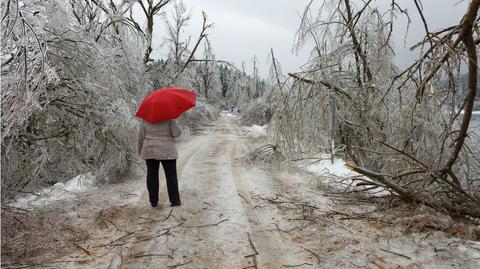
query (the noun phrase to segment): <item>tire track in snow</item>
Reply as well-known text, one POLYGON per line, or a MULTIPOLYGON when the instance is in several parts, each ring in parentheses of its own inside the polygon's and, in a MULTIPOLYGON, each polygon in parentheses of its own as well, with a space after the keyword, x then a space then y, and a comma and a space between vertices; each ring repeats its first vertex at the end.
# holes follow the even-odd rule
POLYGON ((237 145, 232 143, 233 144, 230 148, 229 153, 232 176, 239 195, 243 201, 244 212, 248 219, 250 230, 250 239, 258 252, 258 255, 250 256, 252 263, 256 263, 261 268, 282 268, 283 260, 283 256, 277 238, 281 237, 278 232, 272 229, 271 225, 268 225, 262 217, 258 215, 255 209, 255 205, 251 199, 250 192, 243 183, 242 174, 239 167, 232 161, 239 157, 237 154, 237 145))

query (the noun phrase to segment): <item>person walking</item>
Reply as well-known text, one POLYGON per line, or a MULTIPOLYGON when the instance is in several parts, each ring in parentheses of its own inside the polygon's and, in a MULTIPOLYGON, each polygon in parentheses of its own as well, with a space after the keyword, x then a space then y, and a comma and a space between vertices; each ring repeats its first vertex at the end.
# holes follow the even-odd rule
POLYGON ((149 199, 152 207, 156 207, 158 203, 159 183, 158 175, 160 163, 162 164, 165 174, 169 199, 172 206, 177 206, 181 205, 180 197, 178 189, 178 184, 176 166, 176 161, 178 154, 175 144, 175 138, 180 136, 182 132, 177 123, 176 119, 187 110, 196 106, 196 93, 188 90, 172 86, 164 88, 159 88, 147 94, 142 101, 135 115, 142 120, 139 132, 138 141, 138 153, 142 158, 146 160, 147 170, 147 187, 149 194, 149 199))
POLYGON ((139 132, 138 141, 138 153, 142 159, 146 159, 147 171, 147 177, 146 182, 149 195, 149 199, 152 207, 157 207, 159 197, 159 167, 161 162, 165 174, 169 200, 172 206, 177 206, 181 205, 180 197, 179 193, 176 166, 176 160, 178 157, 178 152, 175 145, 175 138, 180 136, 182 132, 178 125, 176 120, 167 120, 159 121, 153 124, 146 121, 142 120, 139 132))

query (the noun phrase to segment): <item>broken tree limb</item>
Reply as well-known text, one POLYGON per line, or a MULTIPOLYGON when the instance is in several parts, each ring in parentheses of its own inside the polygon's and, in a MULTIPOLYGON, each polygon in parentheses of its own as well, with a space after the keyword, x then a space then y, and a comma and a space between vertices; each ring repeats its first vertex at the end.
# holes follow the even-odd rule
POLYGON ((368 170, 349 162, 345 166, 350 169, 354 171, 376 180, 380 182, 386 187, 392 190, 399 195, 404 199, 410 201, 415 201, 417 198, 412 195, 411 193, 404 189, 400 186, 392 182, 385 177, 385 175, 368 170))
POLYGON ((297 74, 292 73, 288 73, 288 75, 295 79, 300 81, 306 83, 314 85, 322 85, 333 91, 333 92, 341 94, 348 98, 350 100, 352 99, 350 95, 344 90, 333 84, 327 81, 322 80, 318 81, 316 81, 298 76, 297 74))
POLYGON ((442 208, 448 211, 451 215, 462 216, 468 215, 476 218, 480 218, 480 208, 473 196, 458 189, 452 189, 452 190, 462 194, 466 198, 470 198, 471 203, 465 202, 461 205, 454 205, 443 200, 436 199, 428 194, 421 195, 399 185, 390 180, 387 175, 377 173, 355 165, 356 164, 348 163, 345 166, 354 171, 364 175, 383 184, 388 189, 400 196, 404 200, 410 202, 416 202, 425 204, 433 208, 442 208))

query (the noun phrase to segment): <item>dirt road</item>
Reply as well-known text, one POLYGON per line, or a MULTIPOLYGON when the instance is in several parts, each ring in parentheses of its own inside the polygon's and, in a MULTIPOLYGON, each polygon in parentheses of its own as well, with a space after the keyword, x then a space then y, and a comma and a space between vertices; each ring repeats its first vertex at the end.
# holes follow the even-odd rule
POLYGON ((480 268, 480 242, 462 239, 462 235, 452 236, 444 232, 451 225, 430 211, 409 213, 410 209, 389 200, 382 203, 372 201, 377 198, 346 194, 322 185, 318 178, 294 169, 287 169, 282 163, 273 165, 245 162, 245 156, 266 142, 240 128, 237 117, 224 113, 220 118, 190 140, 179 145, 178 169, 182 206, 173 208, 169 205, 163 175, 161 179, 159 208, 150 208, 144 180, 145 170, 141 171, 137 178, 124 183, 102 188, 84 195, 73 202, 59 202, 56 209, 56 223, 51 228, 57 235, 55 240, 62 240, 64 246, 74 246, 74 251, 68 251, 61 257, 10 264, 1 264, 7 268, 24 268, 19 266, 32 266, 38 268, 202 268, 385 268, 480 268), (444 226, 431 230, 439 221, 444 226))

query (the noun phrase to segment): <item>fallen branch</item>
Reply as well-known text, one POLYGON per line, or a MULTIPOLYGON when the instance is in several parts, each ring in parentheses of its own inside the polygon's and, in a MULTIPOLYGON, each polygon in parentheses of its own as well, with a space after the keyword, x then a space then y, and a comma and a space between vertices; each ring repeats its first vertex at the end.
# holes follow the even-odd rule
POLYGON ((230 220, 228 219, 225 219, 221 220, 216 223, 211 224, 197 225, 183 225, 183 227, 192 228, 198 228, 212 226, 216 226, 221 223, 230 220))
POLYGON ((135 233, 136 232, 128 232, 127 234, 116 239, 106 244, 95 246, 96 247, 103 247, 112 246, 113 244, 114 243, 119 241, 135 233))
POLYGON ((27 225, 21 220, 16 216, 13 216, 14 219, 22 224, 26 229, 30 231, 32 230, 30 226, 27 225))
POLYGON ((238 195, 245 200, 245 201, 248 205, 249 202, 244 195, 239 192, 237 192, 238 195))
MULTIPOLYGON (((173 210, 171 209, 169 213, 166 217, 162 219, 158 219, 142 217, 141 216, 137 218, 148 220, 151 222, 160 222, 168 220, 172 215, 173 210)), ((139 223, 142 224, 147 223, 145 222, 141 222, 143 223, 139 223)))
POLYGON ((371 171, 368 170, 360 167, 352 163, 347 163, 345 166, 350 169, 354 171, 364 175, 370 178, 378 181, 384 185, 386 187, 392 190, 396 193, 398 194, 404 199, 408 201, 413 201, 417 200, 417 197, 413 196, 412 193, 411 193, 404 189, 400 186, 390 181, 382 174, 371 171))
POLYGON ((316 257, 318 263, 319 265, 321 261, 320 256, 311 250, 308 249, 304 247, 304 249, 316 257))
POLYGON ((178 264, 169 266, 167 266, 168 269, 172 269, 183 266, 189 264, 193 262, 193 260, 190 260, 190 261, 183 263, 178 264))
POLYGON ((15 213, 22 214, 31 212, 31 210, 29 210, 22 208, 12 206, 8 206, 2 205, 2 210, 4 210, 10 213, 15 213))
POLYGON ((170 233, 170 229, 166 229, 165 231, 157 235, 151 236, 150 237, 138 238, 139 239, 133 242, 135 244, 141 242, 148 241, 153 239, 170 233))
POLYGON ((257 263, 256 256, 259 254, 255 246, 252 241, 249 233, 247 231, 247 237, 249 241, 250 246, 254 252, 253 254, 247 255, 243 257, 248 258, 252 258, 254 263, 253 265, 248 267, 244 267, 243 269, 251 268, 258 269, 258 265, 257 263))
POLYGON ((88 249, 83 247, 80 245, 76 243, 73 243, 73 245, 81 250, 87 254, 87 255, 92 256, 92 255, 95 256, 95 251, 93 250, 88 249))
POLYGON ((142 255, 138 254, 140 255, 135 255, 134 258, 152 257, 168 257, 172 259, 173 258, 172 255, 168 254, 140 254, 142 255))
POLYGON ((254 254, 251 254, 244 257, 247 257, 254 256, 259 254, 251 239, 250 235, 247 231, 247 235, 249 242, 249 243, 251 247, 254 251, 254 254))
POLYGON ((126 195, 134 196, 138 196, 138 194, 126 192, 127 191, 117 191, 126 195))
POLYGON ((475 198, 464 191, 460 188, 455 188, 456 185, 449 185, 453 187, 452 191, 459 193, 465 198, 469 198, 474 202, 466 201, 462 201, 462 204, 454 205, 443 200, 435 198, 427 193, 425 194, 418 193, 410 188, 406 188, 395 183, 390 180, 387 175, 377 173, 355 165, 356 164, 348 163, 345 165, 352 170, 366 176, 383 184, 388 189, 400 196, 400 198, 408 202, 416 202, 425 204, 435 209, 443 208, 453 215, 459 216, 460 215, 468 215, 476 218, 480 217, 480 210, 478 206, 478 203, 475 198))
POLYGON ((279 198, 266 198, 259 196, 258 195, 258 199, 262 200, 267 201, 273 204, 289 204, 293 205, 297 207, 308 207, 314 209, 320 209, 320 208, 314 205, 309 204, 304 202, 294 201, 286 201, 276 200, 279 198))
POLYGON ((412 259, 411 257, 407 256, 406 255, 391 251, 381 248, 379 248, 380 250, 393 254, 406 258, 410 260, 412 259))
POLYGON ((282 266, 291 268, 296 267, 300 267, 305 265, 312 266, 313 266, 313 264, 307 263, 301 263, 303 264, 295 265, 290 265, 282 264, 282 266))

